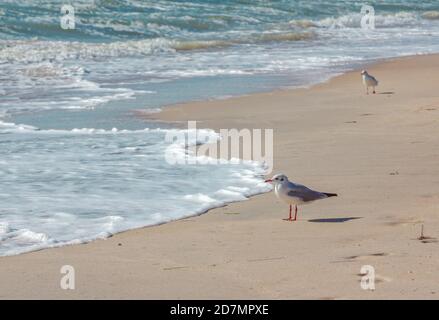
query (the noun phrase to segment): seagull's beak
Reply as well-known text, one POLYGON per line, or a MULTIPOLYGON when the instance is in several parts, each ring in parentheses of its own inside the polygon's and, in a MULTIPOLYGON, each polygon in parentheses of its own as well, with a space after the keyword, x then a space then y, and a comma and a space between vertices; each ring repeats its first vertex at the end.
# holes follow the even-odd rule
POLYGON ((268 179, 264 181, 267 183, 272 183, 272 179, 268 179))

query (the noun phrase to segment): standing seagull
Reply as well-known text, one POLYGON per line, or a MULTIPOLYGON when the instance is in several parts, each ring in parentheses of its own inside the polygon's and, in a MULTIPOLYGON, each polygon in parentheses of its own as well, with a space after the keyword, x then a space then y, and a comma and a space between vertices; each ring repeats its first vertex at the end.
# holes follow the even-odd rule
POLYGON ((363 83, 366 87, 366 93, 369 94, 368 89, 369 87, 373 87, 373 94, 376 94, 375 87, 378 86, 378 82, 376 78, 371 75, 370 76, 366 70, 363 70, 361 73, 363 81, 363 83))
POLYGON ((330 197, 337 196, 337 194, 333 193, 325 193, 312 190, 303 185, 293 183, 288 180, 287 176, 282 174, 278 174, 269 179, 264 182, 273 183, 275 191, 276 196, 284 201, 290 205, 289 218, 283 220, 292 221, 297 221, 297 205, 306 204, 312 202, 316 200, 323 199, 330 197), (292 219, 292 205, 295 205, 295 214, 294 219, 292 219))

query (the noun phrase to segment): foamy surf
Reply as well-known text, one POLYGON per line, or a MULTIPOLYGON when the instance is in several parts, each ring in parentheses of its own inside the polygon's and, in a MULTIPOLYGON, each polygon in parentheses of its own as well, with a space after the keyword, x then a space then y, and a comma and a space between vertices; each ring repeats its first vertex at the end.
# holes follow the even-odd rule
POLYGON ((271 190, 261 179, 265 169, 261 164, 250 162, 225 161, 218 165, 181 165, 176 167, 165 163, 163 158, 164 150, 170 147, 178 150, 181 155, 188 156, 188 146, 197 145, 208 139, 215 139, 218 135, 211 130, 197 130, 189 134, 189 130, 149 128, 140 130, 98 129, 89 128, 66 130, 46 130, 2 122, 0 126, 0 133, 13 133, 16 143, 5 150, 1 160, 0 175, 2 182, 1 203, 8 203, 8 209, 1 208, 0 233, 0 255, 10 255, 52 247, 82 243, 111 236, 116 233, 135 228, 159 224, 203 213, 213 208, 223 206, 231 202, 245 200, 252 195, 271 190), (186 144, 176 143, 170 145, 165 142, 164 135, 169 132, 186 134, 189 140, 186 144), (198 182, 193 185, 187 178, 188 174, 198 182))
POLYGON ((439 18, 439 11, 427 11, 423 13, 422 14, 421 16, 425 19, 432 20, 438 20, 439 18))

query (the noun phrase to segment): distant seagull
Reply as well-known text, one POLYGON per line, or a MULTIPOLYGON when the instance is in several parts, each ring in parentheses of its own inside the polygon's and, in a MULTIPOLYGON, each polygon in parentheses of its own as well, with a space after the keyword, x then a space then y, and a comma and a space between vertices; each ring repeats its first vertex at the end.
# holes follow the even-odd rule
POLYGON ((269 179, 264 182, 273 183, 275 191, 276 196, 284 201, 290 205, 289 218, 283 220, 292 221, 297 221, 297 206, 302 204, 306 204, 312 202, 316 200, 324 199, 329 197, 338 196, 334 193, 327 193, 315 191, 306 187, 306 186, 290 182, 286 176, 282 174, 278 174, 269 179), (295 205, 295 214, 294 219, 292 219, 292 205, 295 205))
POLYGON ((373 94, 376 94, 375 87, 378 86, 378 82, 376 78, 371 75, 370 76, 366 70, 363 70, 361 73, 363 81, 363 83, 366 87, 366 93, 369 94, 369 90, 368 92, 369 87, 373 87, 373 94))

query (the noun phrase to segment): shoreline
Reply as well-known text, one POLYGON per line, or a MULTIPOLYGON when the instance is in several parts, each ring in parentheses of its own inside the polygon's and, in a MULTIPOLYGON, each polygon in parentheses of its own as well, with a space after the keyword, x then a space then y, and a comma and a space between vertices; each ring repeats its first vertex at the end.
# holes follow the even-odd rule
MULTIPOLYGON (((225 96, 214 97, 207 99, 199 99, 189 100, 177 103, 167 104, 158 108, 159 110, 150 113, 148 110, 138 109, 136 111, 137 116, 147 120, 172 124, 178 129, 178 122, 172 120, 164 119, 168 116, 163 116, 163 112, 167 113, 168 109, 179 108, 183 108, 188 105, 200 103, 208 103, 225 101, 257 95, 269 95, 286 92, 294 90, 308 90, 320 85, 323 85, 339 77, 341 77, 347 74, 359 72, 363 69, 369 69, 384 64, 412 58, 434 56, 439 56, 439 52, 437 53, 429 53, 411 54, 407 55, 374 59, 363 64, 359 61, 354 63, 362 67, 349 66, 346 70, 335 73, 324 80, 319 82, 313 82, 308 84, 296 86, 283 86, 272 89, 268 89, 265 91, 260 91, 240 94, 225 96)), ((208 127, 202 129, 210 129, 208 127)))
MULTIPOLYGON (((387 178, 405 179, 404 170, 391 168, 390 159, 385 155, 390 150, 404 158, 404 150, 393 150, 398 141, 391 135, 406 128, 387 120, 391 116, 410 125, 410 131, 402 137, 420 134, 425 140, 428 136, 418 124, 430 120, 426 108, 412 116, 412 103, 433 106, 437 102, 429 65, 439 66, 439 55, 422 55, 396 58, 370 65, 371 73, 384 81, 378 89, 382 94, 365 96, 357 71, 351 71, 309 88, 284 89, 229 98, 224 100, 200 101, 170 106, 152 117, 164 121, 198 120, 198 128, 264 128, 271 125, 275 130, 275 168, 293 176, 293 180, 320 189, 340 193, 342 199, 324 201, 304 207, 298 225, 290 225, 280 220, 286 213, 285 206, 277 202, 272 194, 259 194, 246 201, 232 203, 192 217, 161 224, 121 232, 105 240, 94 240, 80 246, 72 245, 45 249, 1 258, 0 277, 7 285, 0 292, 0 297, 59 298, 292 298, 381 298, 389 296, 399 298, 425 296, 425 291, 416 293, 405 291, 384 271, 377 286, 383 288, 385 294, 365 292, 357 288, 359 268, 351 269, 345 265, 372 261, 381 264, 380 258, 390 264, 401 255, 400 248, 370 250, 358 249, 359 254, 354 252, 351 241, 342 241, 356 236, 349 227, 364 236, 364 223, 374 230, 358 243, 371 248, 379 244, 365 245, 370 237, 384 237, 388 246, 394 242, 382 235, 382 229, 401 228, 405 237, 409 226, 411 238, 416 237, 415 228, 421 221, 439 225, 432 215, 433 208, 427 207, 424 217, 414 218, 394 199, 387 201, 372 189, 374 179, 389 187, 387 179, 366 170, 368 164, 362 156, 373 154, 378 159, 369 159, 379 170, 380 164, 378 158, 383 161, 387 178), (101 279, 95 286, 68 292, 59 289, 59 267, 70 259, 87 273, 88 280, 101 279), (322 268, 337 273, 335 278, 345 285, 346 293, 330 289, 335 280, 322 278, 318 269, 310 268, 306 262, 337 264, 347 275, 327 266, 322 268), (294 289, 294 278, 287 272, 293 268, 311 282, 311 287, 322 282, 324 288, 302 294, 298 288, 308 288, 301 279, 294 289), (398 76, 401 72, 411 76, 413 71, 418 75, 425 75, 430 82, 422 80, 408 93, 401 91, 409 88, 398 76), (270 241, 292 250, 300 244, 298 249, 308 260, 294 266, 294 254, 281 250, 270 241), (342 261, 336 263, 312 255, 308 250, 327 257, 318 243, 342 261), (339 206, 347 211, 358 211, 362 214, 329 214, 329 218, 318 210, 337 211, 339 206), (343 247, 334 249, 323 245, 321 235, 325 235, 343 247), (101 275, 94 270, 89 260, 108 264, 101 275), (372 147, 370 142, 381 141, 370 132, 381 132, 385 147, 372 147), (35 261, 44 268, 34 275, 26 264, 35 261), (264 266, 254 267, 252 262, 265 263, 282 273, 273 275, 264 266), (47 288, 45 296, 38 296, 32 287, 38 285, 47 288), (372 208, 384 211, 384 227, 380 223, 380 216, 368 211, 372 208), (169 277, 169 270, 175 282, 161 289, 162 282, 169 277), (349 219, 342 222, 328 221, 305 223, 320 219, 349 219), (203 287, 188 280, 195 280, 200 273, 203 287), (148 293, 141 290, 152 282, 155 286, 148 293), (376 206, 376 197, 384 202, 384 210, 376 206), (358 146, 353 136, 364 140, 365 146, 358 146), (308 251, 304 251, 303 242, 295 242, 302 238, 307 240, 308 251), (172 247, 174 236, 181 240, 176 249, 172 247), (272 104, 272 113, 267 117, 266 104, 272 104), (133 266, 127 271, 122 266, 128 260, 133 266), (227 237, 231 237, 239 244, 236 249, 227 237), (139 284, 135 281, 123 282, 126 277, 140 280, 139 284), (231 297, 226 295, 232 288, 238 290, 231 297), (290 144, 291 136, 298 137, 295 145, 290 144), (110 286, 104 281, 105 277, 117 285, 110 286), (263 232, 266 226, 275 240, 263 232), (315 240, 306 232, 319 233, 315 240), (394 103, 402 105, 401 110, 394 110, 394 103), (220 258, 210 257, 209 252, 216 252, 220 258), (120 274, 115 270, 129 272, 132 276, 120 274), (293 228, 299 235, 291 234, 287 228, 293 228), (350 150, 356 150, 357 154, 343 154, 350 150), (225 231, 227 235, 221 235, 215 227, 225 231), (290 119, 294 126, 289 127, 285 119, 290 119), (192 260, 185 259, 184 252, 191 256, 192 260), (361 201, 365 194, 369 203, 361 201), (259 250, 273 254, 257 254, 259 250), (358 185, 357 176, 365 185, 358 185), (251 270, 248 276, 242 270, 251 270), (257 286, 256 293, 249 289, 257 286), (376 105, 367 104, 373 99, 376 105), (147 242, 150 237, 157 242, 147 242), (219 286, 218 292, 210 291, 219 286), (223 245, 232 252, 224 251, 223 245), (387 132, 384 125, 391 127, 387 132), (314 219, 308 220, 307 213, 314 219), (193 242, 193 237, 201 241, 193 242)), ((411 159, 406 169, 409 176, 417 172, 416 155, 408 154, 411 159)), ((434 186, 430 181, 429 197, 435 199, 434 186)), ((403 186, 398 182, 395 188, 404 195, 403 186)), ((429 161, 432 154, 427 149, 422 149, 429 161)), ((429 226, 427 232, 433 233, 435 229, 429 226)), ((401 202, 413 208, 404 198, 401 202)), ((434 242, 424 245, 436 248, 434 242)), ((437 257, 427 248, 427 254, 437 257)), ((429 205, 434 208, 434 201, 430 200, 429 205)), ((428 287, 426 279, 421 285, 428 287)))
MULTIPOLYGON (((161 122, 172 125, 173 128, 180 129, 186 129, 185 127, 181 127, 177 122, 162 120, 161 115, 165 109, 176 107, 177 108, 194 103, 207 103, 213 101, 223 101, 236 98, 243 98, 257 94, 274 94, 278 92, 282 92, 292 90, 305 89, 309 89, 317 85, 326 83, 337 77, 349 72, 357 70, 350 67, 348 71, 340 73, 337 73, 322 81, 317 83, 312 83, 295 87, 293 86, 286 86, 273 89, 268 89, 267 91, 253 92, 222 97, 214 97, 207 99, 199 99, 184 101, 179 103, 166 105, 159 107, 151 112, 147 109, 138 109, 133 111, 136 116, 145 119, 149 119, 157 122, 161 122)), ((154 224, 135 227, 112 234, 108 237, 101 237, 82 239, 75 239, 68 243, 55 244, 47 247, 38 248, 10 254, 0 255, 0 258, 19 255, 50 249, 60 248, 66 246, 86 244, 95 241, 107 239, 121 233, 139 229, 152 227, 184 219, 196 217, 205 214, 214 209, 223 207, 238 201, 231 201, 221 205, 210 208, 202 212, 188 215, 184 217, 169 221, 158 222, 154 224)), ((397 56, 392 58, 385 58, 369 62, 366 66, 382 63, 395 59, 399 59, 397 56)), ((268 192, 256 192, 249 196, 248 199, 250 198, 268 192)), ((10 124, 17 125, 22 125, 27 126, 24 124, 18 124, 13 121, 10 124)), ((412 55, 400 57, 400 58, 411 57, 416 57, 412 55)), ((209 128, 203 128, 201 129, 211 129, 209 128)))
MULTIPOLYGON (((302 90, 309 90, 326 84, 340 77, 342 77, 348 74, 358 73, 363 69, 370 69, 384 64, 402 61, 406 59, 415 59, 419 57, 426 57, 439 56, 439 52, 437 53, 424 53, 413 55, 408 55, 376 59, 363 64, 359 62, 357 64, 361 65, 361 68, 349 67, 348 70, 335 74, 320 82, 312 83, 295 87, 293 86, 285 86, 265 91, 254 92, 223 97, 207 99, 198 99, 185 101, 162 106, 158 112, 145 112, 144 114, 142 109, 137 110, 138 116, 146 120, 151 120, 171 124, 180 129, 179 124, 181 120, 176 114, 179 108, 185 108, 189 105, 200 104, 208 104, 216 102, 227 101, 238 99, 244 99, 253 96, 263 96, 267 95, 280 94, 291 91, 302 90), (172 115, 168 116, 168 112, 175 113, 172 115)), ((202 127, 202 129, 213 129, 215 128, 202 127)))
MULTIPOLYGON (((178 123, 173 122, 175 121, 163 120, 161 117, 163 111, 169 108, 180 108, 186 105, 196 103, 208 103, 214 101, 224 101, 237 98, 243 98, 258 94, 262 95, 267 94, 274 94, 286 91, 304 89, 310 89, 315 86, 326 83, 338 77, 350 72, 359 71, 356 69, 349 69, 349 70, 340 74, 336 73, 323 81, 316 83, 311 83, 306 85, 294 87, 281 87, 271 90, 236 95, 209 99, 205 100, 201 99, 192 100, 174 104, 165 105, 152 112, 147 111, 140 109, 134 112, 139 117, 169 124, 172 124, 175 129, 185 129, 184 127, 180 127, 178 123)), ((239 201, 230 201, 222 205, 216 206, 199 213, 195 213, 184 217, 169 221, 158 222, 154 224, 131 228, 129 229, 117 232, 108 237, 99 237, 87 239, 77 239, 70 241, 73 243, 64 243, 17 253, 13 253, 0 256, 0 258, 25 254, 44 250, 60 248, 67 246, 87 244, 94 241, 103 240, 110 238, 118 234, 134 230, 153 227, 185 219, 196 217, 207 213, 212 210, 226 206, 239 201)), ((379 59, 365 64, 367 67, 395 60, 420 56, 426 56, 431 54, 421 54, 419 55, 409 55, 401 57, 395 57, 379 59)), ((248 199, 271 191, 266 192, 256 192, 246 198, 248 199)), ((210 129, 212 128, 202 127, 202 129, 210 129)))

